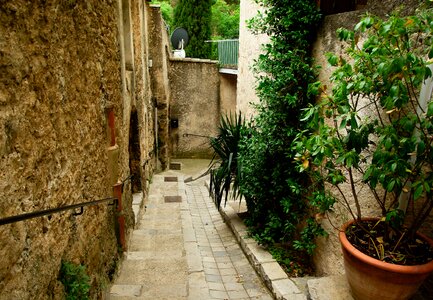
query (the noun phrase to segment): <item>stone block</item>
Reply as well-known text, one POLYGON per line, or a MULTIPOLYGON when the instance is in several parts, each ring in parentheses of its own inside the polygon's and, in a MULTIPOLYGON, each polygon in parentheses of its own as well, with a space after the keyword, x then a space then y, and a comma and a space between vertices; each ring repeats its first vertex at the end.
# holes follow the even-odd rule
POLYGON ((141 295, 142 285, 128 285, 124 284, 126 285, 113 285, 110 290, 110 296, 115 296, 132 297, 136 297, 141 295))
POLYGON ((183 234, 184 242, 197 242, 197 238, 196 237, 195 232, 192 226, 188 227, 184 226, 183 230, 183 234))
POLYGON ((135 193, 131 196, 133 196, 133 204, 140 205, 143 199, 143 193, 141 192, 139 193, 135 193))
POLYGON ((277 299, 294 299, 291 297, 299 297, 295 295, 301 295, 305 298, 299 298, 302 299, 307 299, 305 295, 301 292, 294 282, 287 278, 287 279, 276 280, 272 281, 272 288, 277 299))
POLYGON ((310 279, 307 283, 311 299, 312 300, 353 300, 353 297, 351 295, 349 286, 346 279, 344 275, 335 276, 323 277, 314 279, 310 279))
POLYGON ((203 266, 202 261, 196 258, 200 257, 200 252, 199 250, 196 242, 185 242, 184 246, 185 248, 187 263, 189 272, 196 272, 203 271, 203 266))
MULTIPOLYGON (((273 262, 275 261, 270 253, 265 249, 261 246, 256 243, 247 243, 248 249, 248 255, 251 255, 251 259, 256 263, 258 264, 260 263, 273 262)), ((252 240, 254 239, 249 239, 252 240)))
POLYGON ((277 262, 270 262, 268 263, 263 263, 260 268, 263 274, 263 278, 267 278, 272 281, 280 279, 286 279, 288 278, 286 274, 281 267, 277 262))
POLYGON ((171 162, 169 165, 169 169, 172 170, 181 170, 182 166, 183 165, 179 162, 171 162))

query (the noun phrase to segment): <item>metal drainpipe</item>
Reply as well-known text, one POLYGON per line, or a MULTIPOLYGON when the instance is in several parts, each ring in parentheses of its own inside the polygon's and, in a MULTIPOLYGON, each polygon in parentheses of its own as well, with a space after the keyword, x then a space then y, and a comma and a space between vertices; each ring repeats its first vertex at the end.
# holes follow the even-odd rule
POLYGON ((155 134, 155 146, 156 164, 156 169, 158 166, 158 158, 159 154, 158 141, 158 109, 159 108, 155 107, 155 130, 154 128, 155 134))
POLYGON ((116 143, 115 126, 115 118, 113 108, 110 108, 108 112, 108 123, 110 130, 110 135, 111 139, 110 140, 110 146, 114 146, 116 143))
POLYGON ((117 198, 117 210, 118 232, 118 242, 123 251, 127 250, 126 240, 125 225, 125 220, 122 209, 122 189, 123 183, 117 182, 113 187, 113 196, 117 198))

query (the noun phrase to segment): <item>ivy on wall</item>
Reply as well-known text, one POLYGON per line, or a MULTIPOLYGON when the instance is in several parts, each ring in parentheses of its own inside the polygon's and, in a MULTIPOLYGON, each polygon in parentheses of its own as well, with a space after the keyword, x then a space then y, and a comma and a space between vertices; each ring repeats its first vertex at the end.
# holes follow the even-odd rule
POLYGON ((315 247, 314 237, 325 233, 313 216, 325 211, 334 203, 327 198, 304 194, 311 181, 306 175, 298 172, 295 167, 295 153, 291 144, 300 131, 305 130, 300 120, 301 111, 310 103, 314 103, 318 85, 311 55, 311 45, 316 36, 316 30, 322 18, 314 0, 256 0, 265 10, 249 23, 250 29, 257 33, 266 33, 270 38, 270 44, 264 45, 263 52, 256 61, 254 69, 258 82, 257 91, 260 101, 255 107, 258 113, 252 121, 247 138, 240 142, 239 165, 241 169, 240 192, 246 199, 249 214, 246 221, 253 235, 260 243, 269 245, 277 259, 286 263, 289 272, 302 273, 293 266, 293 262, 289 262, 282 252, 294 251, 296 257, 304 257, 308 260, 315 247))

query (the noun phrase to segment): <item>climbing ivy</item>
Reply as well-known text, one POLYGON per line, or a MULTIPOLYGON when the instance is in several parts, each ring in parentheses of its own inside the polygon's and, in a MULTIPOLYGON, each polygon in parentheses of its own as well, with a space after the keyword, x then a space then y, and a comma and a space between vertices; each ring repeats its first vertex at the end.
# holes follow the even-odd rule
POLYGON ((257 33, 266 33, 270 38, 270 43, 263 46, 263 52, 256 61, 254 69, 258 83, 257 91, 260 101, 255 107, 258 113, 252 122, 248 138, 242 141, 240 148, 239 161, 242 177, 240 183, 240 192, 245 197, 249 214, 246 221, 250 228, 252 235, 260 242, 271 246, 278 245, 298 251, 299 257, 311 255, 315 247, 314 237, 325 233, 313 216, 328 209, 332 202, 327 199, 310 199, 314 195, 304 195, 310 182, 307 176, 296 171, 294 162, 295 152, 291 150, 293 140, 299 132, 305 129, 300 121, 301 110, 315 101, 317 86, 316 72, 311 55, 311 46, 316 34, 317 27, 321 22, 321 15, 314 0, 255 0, 265 11, 249 22, 250 29, 257 33))

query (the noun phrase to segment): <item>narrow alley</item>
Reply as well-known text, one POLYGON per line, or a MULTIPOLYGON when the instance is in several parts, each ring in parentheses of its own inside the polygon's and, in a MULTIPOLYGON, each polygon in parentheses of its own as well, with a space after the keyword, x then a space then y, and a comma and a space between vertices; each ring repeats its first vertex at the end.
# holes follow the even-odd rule
POLYGON ((108 299, 272 299, 268 291, 246 258, 229 227, 226 225, 211 199, 205 184, 207 177, 185 183, 184 179, 191 176, 195 178, 206 169, 209 160, 197 160, 192 164, 182 164, 182 170, 177 171, 171 170, 154 175, 150 187, 148 200, 139 216, 137 224, 130 240, 126 256, 121 265, 118 277, 110 289, 108 299))

